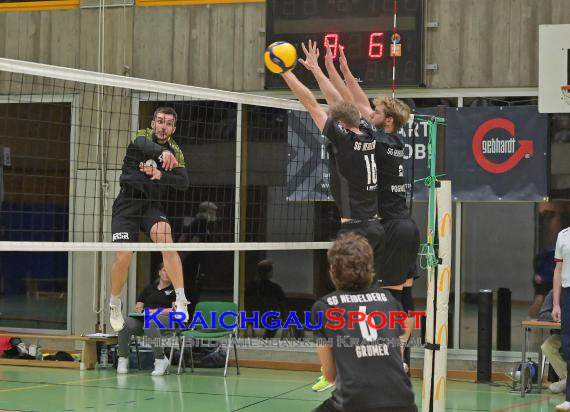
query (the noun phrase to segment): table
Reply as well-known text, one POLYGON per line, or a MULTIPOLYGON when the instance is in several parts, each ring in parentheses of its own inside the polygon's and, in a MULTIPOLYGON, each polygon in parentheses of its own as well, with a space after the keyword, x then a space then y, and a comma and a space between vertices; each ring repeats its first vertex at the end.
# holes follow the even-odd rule
MULTIPOLYGON (((528 337, 531 330, 536 329, 541 330, 541 339, 542 337, 542 333, 544 329, 553 330, 560 330, 561 326, 559 322, 536 320, 525 320, 521 322, 523 336, 522 345, 522 364, 524 365, 527 361, 526 356, 528 340, 528 337)), ((538 373, 539 393, 541 393, 542 387, 542 357, 543 359, 542 351, 539 344, 538 353, 538 373)), ((521 397, 525 397, 526 377, 523 370, 521 370, 521 397)))

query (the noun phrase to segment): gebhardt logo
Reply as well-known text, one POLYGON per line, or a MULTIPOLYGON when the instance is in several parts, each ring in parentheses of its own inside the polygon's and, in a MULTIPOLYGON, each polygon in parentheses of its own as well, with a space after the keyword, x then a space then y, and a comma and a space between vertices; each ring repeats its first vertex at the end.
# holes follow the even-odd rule
POLYGON ((525 157, 529 157, 533 155, 534 146, 532 140, 515 139, 515 125, 512 121, 502 118, 494 118, 483 123, 476 131, 473 137, 472 144, 472 149, 474 157, 478 164, 486 171, 497 174, 506 172, 512 169, 525 157), (505 139, 492 138, 484 140, 488 133, 495 129, 502 129, 508 132, 511 138, 505 139), (486 158, 486 154, 512 154, 508 159, 500 163, 495 163, 486 158), (516 144, 518 142, 518 149, 516 144))

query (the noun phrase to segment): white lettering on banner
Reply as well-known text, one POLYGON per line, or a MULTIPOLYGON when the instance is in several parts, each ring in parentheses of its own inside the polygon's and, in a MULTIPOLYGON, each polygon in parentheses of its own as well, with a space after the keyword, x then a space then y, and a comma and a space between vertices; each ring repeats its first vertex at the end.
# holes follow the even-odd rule
POLYGON ((496 154, 507 153, 511 154, 515 152, 515 138, 511 138, 506 140, 496 138, 492 138, 481 142, 482 153, 487 154, 496 154))
MULTIPOLYGON (((425 158, 426 156, 426 146, 423 144, 415 144, 415 159, 416 159, 420 160, 425 158)), ((411 158, 414 153, 410 144, 405 144, 405 147, 403 153, 403 157, 407 160, 411 158)))

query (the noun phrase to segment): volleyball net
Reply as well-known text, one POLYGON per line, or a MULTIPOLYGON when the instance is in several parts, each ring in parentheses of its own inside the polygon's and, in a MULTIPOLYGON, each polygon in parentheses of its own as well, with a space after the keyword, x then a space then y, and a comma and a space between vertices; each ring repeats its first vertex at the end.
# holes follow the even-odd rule
MULTIPOLYGON (((118 247, 111 243, 111 222, 113 202, 120 190, 119 180, 126 150, 137 130, 150 128, 155 108, 169 105, 176 110, 178 117, 173 137, 184 155, 190 184, 185 191, 165 186, 161 203, 172 227, 175 244, 159 247, 186 250, 324 249, 337 231, 339 219, 330 194, 328 164, 324 140, 303 107, 295 101, 139 79, 0 58, 0 148, 2 155, 0 170, 0 219, 2 223, 0 250, 59 251, 67 250, 112 251, 118 247), (215 222, 211 216, 200 242, 175 243, 182 235, 196 230, 198 220, 205 217, 208 207, 215 210, 215 222)), ((148 238, 140 238, 142 242, 120 246, 134 250, 160 250, 148 238)))

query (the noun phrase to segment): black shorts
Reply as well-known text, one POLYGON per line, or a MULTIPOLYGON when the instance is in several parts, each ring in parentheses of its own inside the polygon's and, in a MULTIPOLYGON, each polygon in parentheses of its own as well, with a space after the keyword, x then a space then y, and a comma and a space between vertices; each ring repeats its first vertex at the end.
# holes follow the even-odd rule
POLYGON ((389 286, 398 285, 404 283, 408 278, 417 276, 416 261, 419 248, 420 236, 418 228, 415 222, 410 218, 404 218, 400 219, 385 219, 381 221, 386 234, 386 248, 383 255, 382 270, 384 275, 382 286, 389 286))
POLYGON ((139 232, 150 234, 151 227, 158 222, 169 222, 159 202, 149 201, 142 193, 122 187, 120 192, 113 204, 112 213, 112 242, 137 242, 139 232))
POLYGON ((350 221, 341 224, 338 234, 347 233, 352 232, 361 235, 367 239, 372 247, 374 255, 375 280, 381 280, 382 269, 381 265, 382 261, 382 256, 384 252, 386 243, 386 236, 382 225, 379 219, 370 219, 368 220, 350 221))

